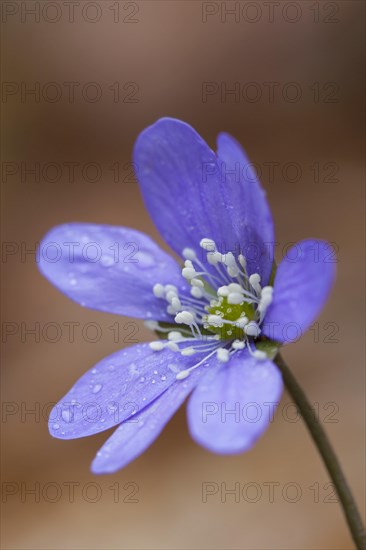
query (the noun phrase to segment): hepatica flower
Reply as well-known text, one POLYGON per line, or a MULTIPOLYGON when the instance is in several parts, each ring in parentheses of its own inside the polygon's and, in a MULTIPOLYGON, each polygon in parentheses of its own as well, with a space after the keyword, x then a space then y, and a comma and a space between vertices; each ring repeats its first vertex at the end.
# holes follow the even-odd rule
POLYGON ((305 240, 288 249, 275 273, 273 258, 274 236, 272 216, 265 196, 239 144, 227 134, 219 134, 216 154, 188 124, 165 117, 144 130, 137 139, 134 152, 137 175, 146 206, 162 236, 183 262, 183 266, 161 249, 145 234, 129 228, 77 223, 62 225, 51 230, 40 244, 39 263, 41 271, 55 286, 80 305, 107 312, 142 319, 162 339, 135 345, 112 354, 98 363, 82 377, 52 411, 49 425, 50 433, 57 438, 70 439, 88 436, 116 426, 115 430, 97 454, 92 464, 94 473, 115 472, 139 455, 154 441, 168 421, 188 396, 188 423, 191 435, 200 444, 211 451, 223 454, 241 453, 251 448, 270 423, 273 406, 279 401, 283 385, 281 375, 272 357, 279 346, 298 337, 309 327, 324 304, 334 277, 331 247, 323 241, 305 240))

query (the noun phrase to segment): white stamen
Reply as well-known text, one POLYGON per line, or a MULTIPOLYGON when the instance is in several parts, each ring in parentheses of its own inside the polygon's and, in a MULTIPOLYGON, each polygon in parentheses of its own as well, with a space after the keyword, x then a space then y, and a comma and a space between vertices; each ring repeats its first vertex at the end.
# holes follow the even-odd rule
POLYGON ((222 261, 222 255, 218 252, 209 252, 207 255, 207 262, 211 265, 215 266, 216 265, 220 262, 222 261))
POLYGON ((176 293, 177 293, 177 287, 173 285, 169 284, 165 285, 165 290, 166 292, 173 291, 176 293))
POLYGON ((154 351, 161 351, 164 347, 164 345, 162 341, 154 341, 149 343, 149 347, 154 351))
POLYGON ((246 316, 242 316, 234 322, 235 326, 237 326, 239 328, 244 329, 244 328, 248 323, 248 318, 246 316))
POLYGON ((153 288, 153 291, 154 295, 158 298, 163 298, 165 294, 165 290, 163 285, 161 284, 155 284, 153 288))
POLYGON ((204 283, 200 280, 195 278, 191 280, 191 285, 195 287, 202 288, 204 288, 204 283))
POLYGON ((249 282, 253 288, 256 292, 258 295, 261 291, 261 287, 259 283, 260 283, 261 278, 259 274, 255 273, 249 276, 249 282))
POLYGON ((190 356, 196 353, 195 349, 191 347, 187 347, 182 350, 181 353, 184 356, 190 356))
POLYGON ((190 371, 188 369, 186 370, 181 371, 176 375, 176 379, 178 380, 182 380, 186 378, 190 375, 190 371))
POLYGON ((218 296, 220 296, 225 297, 229 295, 229 287, 227 286, 221 286, 217 291, 218 296))
POLYGON ((244 328, 245 333, 249 336, 256 337, 258 337, 261 331, 259 327, 256 322, 252 321, 250 321, 244 328))
POLYGON ((238 267, 234 266, 229 266, 228 268, 227 266, 227 271, 230 276, 231 277, 233 278, 238 277, 239 273, 240 273, 238 267))
POLYGON ((219 348, 216 353, 217 355, 217 359, 221 362, 228 362, 230 357, 230 354, 228 350, 224 348, 219 348))
POLYGON ((255 350, 252 355, 257 359, 261 361, 262 361, 268 358, 265 352, 260 350, 255 350))
POLYGON ((170 331, 168 335, 168 339, 169 341, 173 341, 180 340, 182 338, 182 334, 180 332, 176 331, 170 331))
POLYGON ((176 315, 175 320, 178 324, 185 324, 189 326, 194 325, 195 321, 193 314, 187 311, 182 311, 176 315))
POLYGON ((176 312, 180 311, 182 308, 181 302, 180 302, 179 298, 175 297, 172 300, 172 306, 176 312))
POLYGON ((239 350, 244 349, 245 345, 245 343, 244 341, 236 340, 232 343, 232 348, 235 350, 239 350))
POLYGON ((185 248, 183 251, 183 257, 187 260, 195 261, 197 258, 196 254, 194 250, 190 248, 185 248))
POLYGON ((195 278, 196 274, 196 270, 194 268, 188 267, 186 267, 182 269, 182 273, 183 277, 189 280, 195 278))
POLYGON ((238 260, 241 266, 243 267, 244 271, 246 271, 246 267, 247 265, 245 257, 241 254, 238 256, 238 260))
POLYGON ((227 288, 228 288, 230 293, 232 292, 235 293, 243 293, 243 289, 242 286, 236 283, 232 283, 230 284, 229 284, 227 288))
POLYGON ((238 305, 244 303, 245 300, 243 294, 238 292, 231 292, 228 297, 228 303, 234 305, 238 305))
POLYGON ((216 249, 216 245, 214 241, 211 239, 205 238, 200 241, 200 247, 207 251, 215 251, 216 249))
POLYGON ((202 289, 199 288, 195 286, 193 286, 190 291, 192 296, 198 299, 202 298, 203 294, 202 289))
POLYGON ((166 300, 170 303, 172 303, 172 300, 178 296, 176 292, 171 290, 167 292, 166 296, 166 300))
POLYGON ((223 261, 226 266, 234 268, 235 266, 237 269, 237 266, 235 258, 232 252, 229 252, 224 256, 223 261))

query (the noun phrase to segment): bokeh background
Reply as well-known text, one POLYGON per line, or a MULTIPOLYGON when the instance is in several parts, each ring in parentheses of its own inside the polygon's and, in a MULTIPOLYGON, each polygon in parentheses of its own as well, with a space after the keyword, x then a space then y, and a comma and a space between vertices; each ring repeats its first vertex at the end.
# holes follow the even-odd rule
MULTIPOLYGON (((2 453, 2 548, 7 549, 297 549, 347 549, 353 547, 339 505, 334 502, 327 474, 302 422, 291 422, 290 398, 285 394, 273 424, 253 450, 243 456, 221 457, 210 454, 190 441, 183 407, 148 452, 114 476, 93 477, 88 466, 107 434, 66 442, 50 438, 47 428, 47 404, 57 401, 81 374, 106 355, 128 344, 124 319, 80 308, 61 294, 39 275, 33 249, 50 227, 72 220, 129 226, 146 232, 163 244, 143 207, 136 182, 130 176, 132 146, 139 132, 161 116, 173 116, 191 123, 214 148, 216 134, 223 129, 238 137, 259 169, 271 204, 280 245, 310 236, 329 239, 338 250, 338 274, 335 288, 315 328, 283 352, 316 407, 342 463, 362 511, 365 505, 364 482, 364 185, 364 3, 360 1, 233 2, 165 1, 106 1, 74 3, 73 9, 65 2, 2 2, 2 120, 3 270, 2 453), (98 323, 103 334, 95 343, 82 337, 82 330, 89 322, 98 323), (221 482, 229 489, 240 483, 240 502, 220 492, 221 482), (202 501, 203 483, 212 482, 219 492, 202 501), (74 343, 69 340, 65 323, 78 322, 74 343), (49 322, 61 327, 61 335, 42 332, 49 322), (115 341, 111 327, 117 321, 121 329, 120 341, 115 341), (273 500, 269 496, 269 483, 277 484, 273 500), (75 163, 75 178, 69 176, 68 163, 75 163), (40 176, 27 172, 39 164, 40 176), (240 97, 225 92, 236 87, 240 97), (127 496, 138 487, 132 503, 127 496), (35 327, 40 337, 26 331, 35 327), (93 102, 97 90, 102 96, 93 102)), ((147 341, 151 334, 138 322, 137 340, 147 341)))

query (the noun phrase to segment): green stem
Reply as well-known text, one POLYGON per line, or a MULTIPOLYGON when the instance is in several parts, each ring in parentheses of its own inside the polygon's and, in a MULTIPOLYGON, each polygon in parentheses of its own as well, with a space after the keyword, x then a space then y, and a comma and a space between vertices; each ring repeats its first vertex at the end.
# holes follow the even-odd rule
POLYGON ((329 441, 327 436, 315 414, 313 408, 309 402, 304 392, 297 382, 294 376, 279 353, 275 359, 275 361, 281 372, 283 377, 284 383, 289 393, 296 404, 306 424, 322 458, 336 489, 350 530, 357 549, 360 550, 365 550, 366 546, 366 533, 356 503, 343 473, 337 457, 329 441))

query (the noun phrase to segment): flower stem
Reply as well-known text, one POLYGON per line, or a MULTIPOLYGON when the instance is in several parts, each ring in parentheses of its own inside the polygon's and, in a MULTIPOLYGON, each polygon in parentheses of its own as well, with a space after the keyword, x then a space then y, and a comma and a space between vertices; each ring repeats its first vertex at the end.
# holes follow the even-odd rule
POLYGON ((350 530, 357 549, 360 550, 365 550, 366 546, 366 533, 356 503, 343 473, 337 457, 319 420, 314 413, 314 410, 305 394, 280 354, 274 359, 282 374, 285 386, 293 399, 306 424, 322 458, 336 489, 350 530))

